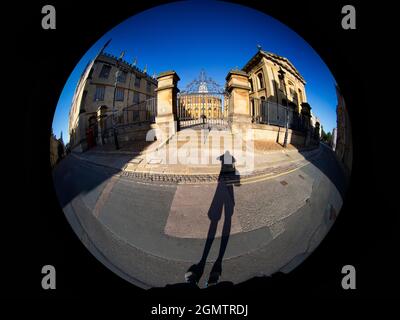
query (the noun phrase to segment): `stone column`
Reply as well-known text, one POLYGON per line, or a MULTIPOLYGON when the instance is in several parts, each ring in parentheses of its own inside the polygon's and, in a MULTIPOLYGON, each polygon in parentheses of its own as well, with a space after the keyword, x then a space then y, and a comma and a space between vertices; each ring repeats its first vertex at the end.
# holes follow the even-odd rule
POLYGON ((177 94, 179 91, 177 84, 180 79, 175 71, 168 71, 160 74, 157 78, 158 82, 158 86, 155 90, 157 94, 157 114, 155 118, 155 122, 156 136, 158 140, 164 141, 171 137, 176 131, 177 109, 177 94))
POLYGON ((231 70, 228 74, 226 78, 227 84, 227 90, 230 95, 229 97, 228 110, 228 118, 231 127, 232 133, 236 133, 244 129, 247 129, 251 127, 250 102, 249 98, 250 84, 248 79, 248 75, 246 72, 239 70, 231 70))

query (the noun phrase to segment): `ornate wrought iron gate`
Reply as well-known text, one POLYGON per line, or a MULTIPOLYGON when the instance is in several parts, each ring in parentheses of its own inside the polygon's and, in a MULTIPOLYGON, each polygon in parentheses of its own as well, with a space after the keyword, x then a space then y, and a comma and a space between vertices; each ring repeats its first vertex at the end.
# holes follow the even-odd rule
POLYGON ((200 76, 187 85, 185 89, 178 94, 177 105, 177 110, 178 130, 190 127, 191 128, 202 128, 207 127, 222 130, 228 128, 227 117, 227 109, 229 96, 222 86, 218 85, 214 80, 206 76, 205 72, 201 71, 200 76))

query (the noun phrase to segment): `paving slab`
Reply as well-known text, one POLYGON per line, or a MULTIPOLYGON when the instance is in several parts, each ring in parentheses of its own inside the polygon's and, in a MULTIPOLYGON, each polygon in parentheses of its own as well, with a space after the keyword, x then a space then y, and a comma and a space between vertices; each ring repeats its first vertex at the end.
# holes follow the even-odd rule
MULTIPOLYGON (((189 238, 206 239, 210 225, 210 204, 218 197, 217 201, 228 202, 234 207, 233 200, 224 186, 218 189, 223 191, 216 194, 217 184, 210 184, 208 185, 203 185, 185 186, 181 185, 177 186, 171 206, 169 215, 164 230, 166 235, 182 238, 189 238)), ((235 234, 243 231, 237 216, 234 211, 232 217, 230 234, 235 234)), ((225 217, 224 213, 226 208, 222 208, 220 215, 220 220, 217 226, 216 236, 221 238, 225 217)))

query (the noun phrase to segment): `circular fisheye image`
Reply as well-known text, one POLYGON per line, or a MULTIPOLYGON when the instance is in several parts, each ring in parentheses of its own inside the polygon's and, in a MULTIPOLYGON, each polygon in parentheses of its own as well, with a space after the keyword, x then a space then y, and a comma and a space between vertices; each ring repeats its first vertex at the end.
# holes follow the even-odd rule
POLYGON ((344 98, 330 71, 315 51, 293 31, 268 15, 240 5, 210 1, 171 3, 153 8, 131 17, 105 34, 86 52, 69 77, 59 99, 53 121, 50 142, 50 158, 55 189, 62 209, 71 227, 91 253, 111 270, 128 281, 143 288, 162 287, 169 284, 188 283, 204 288, 222 282, 240 283, 255 277, 272 275, 277 272, 289 273, 306 259, 321 242, 339 214, 351 173, 352 155, 351 128, 344 98))

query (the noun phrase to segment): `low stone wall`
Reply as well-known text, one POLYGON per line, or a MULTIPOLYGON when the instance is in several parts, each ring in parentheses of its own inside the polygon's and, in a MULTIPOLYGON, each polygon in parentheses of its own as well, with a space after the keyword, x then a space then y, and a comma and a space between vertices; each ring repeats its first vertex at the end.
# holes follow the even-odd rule
MULTIPOLYGON (((146 140, 146 136, 148 132, 150 129, 150 125, 146 123, 129 127, 122 128, 118 128, 118 141, 144 141, 146 140)), ((106 135, 105 140, 104 138, 106 144, 109 143, 114 143, 114 137, 112 134, 112 130, 110 130, 108 135, 106 135)))
POLYGON ((146 136, 150 129, 150 125, 148 124, 141 124, 143 125, 131 128, 127 128, 124 130, 119 130, 118 133, 121 140, 129 141, 136 140, 146 140, 146 136))
MULTIPOLYGON (((260 140, 277 142, 283 145, 285 134, 285 128, 281 127, 263 124, 253 124, 252 127, 254 136, 254 140, 260 140)), ((299 145, 304 145, 305 141, 305 137, 304 133, 290 129, 288 129, 288 138, 287 142, 290 144, 299 145)))

